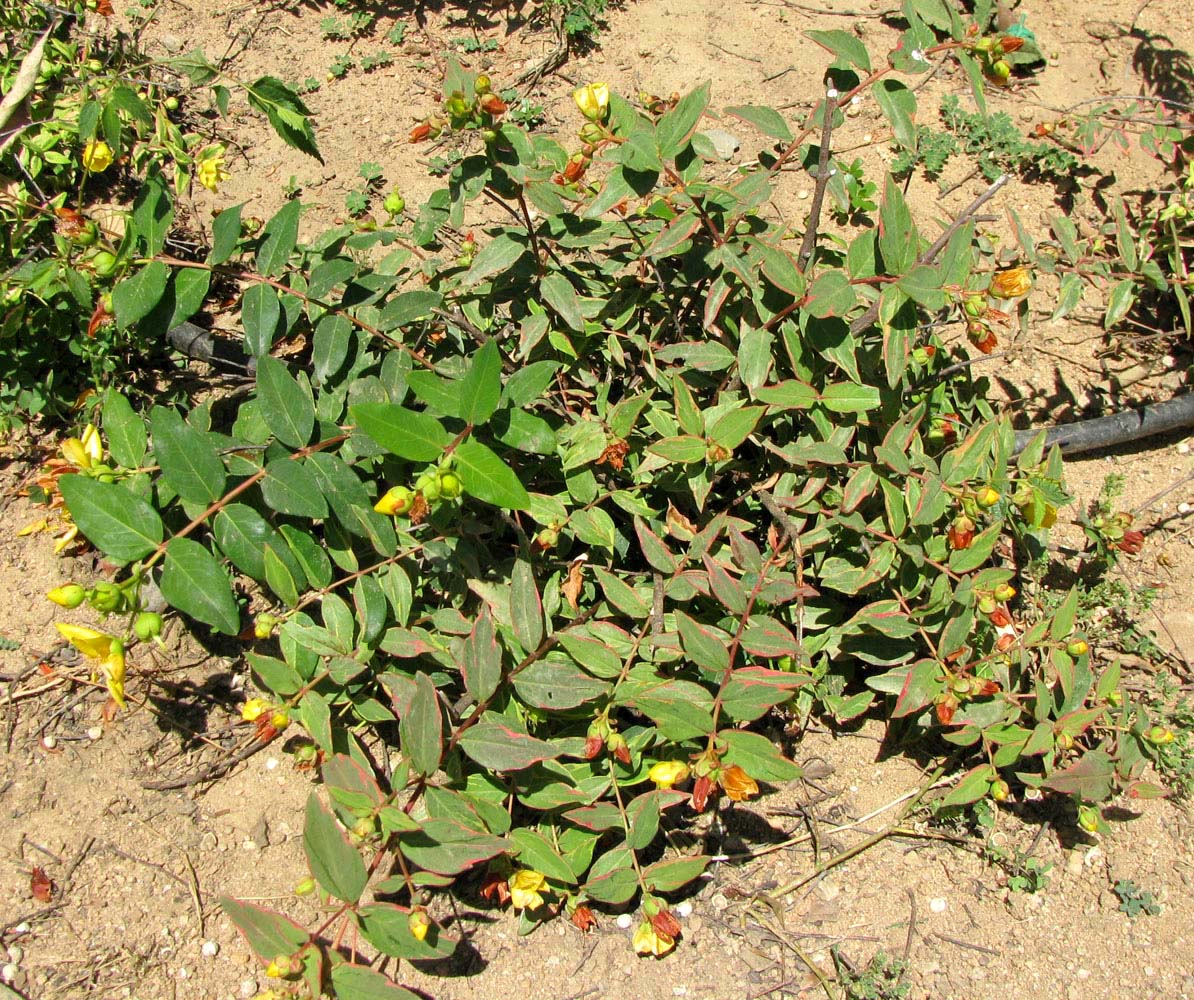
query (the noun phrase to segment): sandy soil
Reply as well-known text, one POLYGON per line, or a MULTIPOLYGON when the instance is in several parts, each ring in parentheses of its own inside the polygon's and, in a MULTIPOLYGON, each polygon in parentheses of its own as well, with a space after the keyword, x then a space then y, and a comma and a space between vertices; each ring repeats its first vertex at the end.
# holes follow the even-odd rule
MULTIPOLYGON (((1033 854, 1051 867, 1041 893, 1015 892, 1004 869, 955 844, 915 835, 891 837, 798 891, 769 896, 889 823, 923 774, 908 757, 879 758, 881 730, 871 724, 854 733, 810 732, 795 750, 817 778, 735 808, 717 842, 727 856, 695 894, 678 953, 661 962, 638 960, 611 916, 587 937, 561 921, 520 939, 513 919, 466 898, 436 915, 456 921, 467 942, 449 967, 402 971, 403 982, 439 1000, 517 996, 531 1000, 793 997, 825 995, 804 960, 833 975, 832 948, 845 966, 863 969, 878 951, 906 961, 907 997, 943 1000, 1134 997, 1194 1000, 1194 852, 1189 808, 1167 800, 1132 805, 1105 840, 1074 840, 1072 817, 1025 802, 998 811, 996 843, 1033 854), (1127 918, 1110 887, 1129 878, 1160 901, 1160 915, 1127 918)), ((17 647, 0 653, 0 930, 11 984, 28 997, 249 998, 270 983, 215 901, 222 893, 266 903, 310 920, 313 908, 289 891, 306 872, 301 847, 302 808, 313 782, 279 747, 257 754, 218 781, 171 791, 145 787, 226 760, 247 738, 237 712, 246 675, 233 647, 205 649, 175 626, 166 650, 134 661, 135 709, 105 722, 100 692, 39 673, 40 662, 82 676, 60 650, 45 590, 94 566, 53 557, 46 535, 15 535, 44 514, 14 493, 39 462, 30 448, 12 450, 1 477, 0 556, 9 590, 0 635, 17 647), (51 903, 31 898, 30 871, 37 865, 55 882, 51 903)), ((281 205, 290 177, 317 208, 304 221, 311 233, 340 213, 362 161, 377 161, 414 206, 438 184, 426 171, 427 148, 406 143, 407 130, 436 106, 439 69, 448 50, 487 67, 501 87, 554 50, 555 33, 524 22, 518 3, 472 14, 468 4, 381 5, 375 36, 354 45, 321 38, 320 19, 343 14, 330 5, 248 3, 208 6, 164 0, 146 40, 156 56, 202 47, 212 56, 232 51, 231 71, 246 80, 263 73, 322 82, 309 97, 326 162, 322 166, 286 148, 242 108, 225 128, 235 147, 228 184, 190 207, 194 226, 207 227, 212 210, 245 201, 245 214, 267 217, 281 205), (396 23, 407 31, 391 67, 324 80, 335 54, 373 52, 396 23)), ((800 119, 820 91, 824 54, 800 34, 811 27, 854 30, 880 55, 895 37, 878 0, 796 5, 782 0, 633 0, 611 14, 599 49, 573 57, 532 91, 550 132, 575 129, 569 94, 573 84, 601 78, 620 91, 667 94, 711 79, 715 105, 771 103, 800 119)), ((1043 73, 990 100, 1028 128, 1086 97, 1161 92, 1188 100, 1194 28, 1178 0, 1103 0, 1081 6, 1029 0, 1020 8, 1051 60, 1043 73)), ((1057 324, 1038 314, 990 373, 1022 422, 1072 419, 1111 400, 1167 398, 1189 356, 1125 342, 1108 357, 1096 302, 1057 324)), ((1194 460, 1182 437, 1172 437, 1070 463, 1068 481, 1086 504, 1110 472, 1126 476, 1124 503, 1151 532, 1145 550, 1122 569, 1131 587, 1156 586, 1161 597, 1144 624, 1180 665, 1194 659, 1194 615, 1187 598, 1194 567, 1189 511, 1194 501, 1194 460)), ((1052 185, 1012 183, 994 204, 988 230, 1009 239, 1008 208, 1040 234, 1061 210, 1088 231, 1098 223, 1093 174, 1063 203, 1052 185)), ((937 184, 916 175, 907 192, 914 210, 942 220, 985 189, 958 161, 937 184)), ((877 110, 864 102, 837 139, 857 149, 874 178, 891 158, 877 110)), ((1146 156, 1102 150, 1091 161, 1124 192, 1146 192, 1162 182, 1163 172, 1146 156)), ((799 230, 810 182, 791 173, 773 206, 799 230)), ((919 93, 926 121, 943 95, 966 90, 963 79, 942 70, 919 93)), ((729 118, 719 124, 740 138, 739 163, 758 138, 729 118)), ((1139 684, 1152 683, 1148 661, 1139 661, 1139 684)))

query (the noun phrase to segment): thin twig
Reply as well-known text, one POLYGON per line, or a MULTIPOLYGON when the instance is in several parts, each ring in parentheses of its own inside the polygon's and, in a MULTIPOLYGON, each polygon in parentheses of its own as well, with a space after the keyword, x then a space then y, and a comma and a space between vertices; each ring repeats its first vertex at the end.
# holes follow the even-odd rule
POLYGON ((814 190, 807 225, 798 256, 797 266, 801 273, 805 270, 814 251, 818 233, 819 221, 825 194, 830 178, 830 146, 837 106, 836 97, 826 96, 823 107, 823 122, 818 159, 816 184, 814 190))
POLYGON ((939 940, 961 947, 996 957, 1002 957, 1002 952, 996 949, 962 940, 954 937, 937 932, 933 932, 933 936, 939 940))
POLYGON ((238 764, 248 759, 269 745, 269 742, 256 741, 248 746, 236 752, 227 760, 215 763, 192 775, 157 781, 141 782, 141 787, 152 790, 172 790, 190 787, 219 779, 228 773, 238 764))

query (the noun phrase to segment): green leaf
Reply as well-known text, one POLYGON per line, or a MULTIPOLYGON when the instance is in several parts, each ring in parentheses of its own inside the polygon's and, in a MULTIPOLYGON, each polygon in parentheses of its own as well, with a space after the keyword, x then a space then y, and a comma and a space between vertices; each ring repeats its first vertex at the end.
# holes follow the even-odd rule
POLYGON ((827 270, 818 275, 809 290, 805 307, 812 316, 819 318, 825 318, 833 316, 843 316, 856 305, 857 297, 854 289, 846 275, 840 270, 827 270))
POLYGON ((226 506, 217 514, 213 523, 213 532, 221 551, 240 571, 257 580, 263 580, 265 576, 263 553, 264 545, 277 535, 272 527, 257 510, 247 505, 234 503, 226 506))
POLYGON ((514 472, 499 456, 486 446, 474 440, 466 440, 454 452, 456 470, 459 475, 466 494, 499 507, 512 510, 525 510, 530 508, 530 496, 514 472))
POLYGON ((696 621, 678 609, 674 614, 684 652, 696 665, 710 671, 719 672, 728 668, 730 663, 728 648, 729 637, 724 634, 696 621))
POLYGON ((1129 278, 1123 278, 1113 286, 1109 295, 1104 320, 1104 329, 1110 329, 1120 322, 1130 311, 1135 301, 1136 295, 1136 282, 1129 278))
POLYGON ((903 149, 915 151, 917 144, 917 133, 915 121, 917 106, 915 95, 903 82, 887 79, 878 82, 872 91, 881 110, 892 126, 896 140, 903 149))
POLYGON ((212 247, 207 259, 208 264, 215 266, 226 262, 235 251, 241 235, 241 218, 243 203, 221 210, 215 217, 212 224, 212 247))
POLYGON ((155 455, 167 484, 183 499, 197 504, 208 504, 220 498, 223 494, 226 478, 225 467, 207 435, 186 423, 174 409, 158 406, 151 411, 150 421, 155 455))
POLYGON ((500 682, 502 657, 501 649, 496 639, 491 612, 486 603, 477 617, 470 633, 464 644, 461 667, 467 691, 476 703, 481 703, 492 695, 500 682))
POLYGON ((538 660, 516 674, 514 681, 515 689, 522 703, 537 708, 552 711, 564 711, 574 708, 600 697, 608 692, 609 685, 592 677, 571 663, 552 660, 538 660))
POLYGON ((315 423, 315 411, 312 399, 289 373, 285 364, 266 355, 258 358, 257 383, 262 415, 271 432, 283 443, 295 448, 301 448, 309 442, 315 423))
POLYGON ((838 413, 865 413, 878 408, 882 404, 879 390, 875 386, 850 383, 833 383, 826 386, 821 396, 821 402, 830 411, 838 413))
POLYGON ((507 234, 502 233, 479 250, 465 279, 466 286, 472 286, 492 277, 510 270, 526 251, 526 245, 507 234))
POLYGON ((256 955, 264 961, 271 961, 279 955, 294 955, 309 942, 310 936, 308 931, 283 915, 256 905, 240 902, 229 897, 219 897, 219 905, 245 937, 247 942, 256 955))
POLYGON ((284 514, 300 517, 322 519, 327 517, 328 509, 315 476, 301 459, 279 458, 268 463, 265 468, 265 476, 261 483, 262 496, 270 508, 284 514))
POLYGON ((352 338, 352 326, 345 316, 337 314, 325 314, 316 325, 312 345, 312 362, 315 383, 322 385, 339 371, 347 357, 352 338))
POLYGON ((652 443, 646 450, 650 453, 671 462, 686 464, 702 461, 706 458, 707 445, 704 439, 691 435, 680 435, 660 439, 652 443))
MULTIPOLYGON (((381 952, 394 957, 412 960, 444 959, 450 957, 456 949, 457 941, 442 934, 437 924, 433 922, 425 939, 421 941, 411 933, 409 923, 410 912, 408 908, 388 903, 374 903, 360 908, 357 914, 363 936, 381 952)), ((356 995, 342 997, 342 1000, 357 1000, 356 995)))
POLYGON ((178 537, 170 540, 166 548, 166 557, 160 583, 162 595, 171 606, 225 634, 234 635, 240 631, 240 615, 227 574, 212 555, 203 545, 188 538, 178 537))
POLYGON ((266 224, 262 233, 262 240, 256 255, 257 270, 264 276, 269 277, 279 274, 286 268, 291 254, 297 245, 298 228, 302 207, 300 201, 288 201, 266 224))
POLYGON ((998 772, 991 764, 985 763, 975 767, 966 773, 960 780, 937 804, 941 807, 956 806, 969 804, 987 796, 992 782, 998 777, 998 772))
POLYGON ((776 109, 766 106, 742 105, 725 108, 726 113, 749 123, 765 135, 789 144, 794 138, 784 117, 776 109))
POLYGON ((438 769, 442 753, 442 718, 436 686, 425 673, 421 671, 416 676, 415 691, 408 709, 402 715, 400 722, 400 738, 403 751, 409 758, 412 766, 419 774, 430 776, 438 769))
POLYGON ((364 403, 349 407, 350 417, 361 430, 387 451, 409 461, 426 462, 437 460, 451 439, 439 421, 427 413, 411 410, 394 404, 364 403))
POLYGON ((878 244, 886 272, 892 275, 902 275, 913 267, 920 252, 919 237, 903 195, 900 184, 888 173, 880 211, 878 244))
POLYGON ((181 268, 173 273, 170 292, 173 297, 173 310, 167 325, 168 331, 173 329, 192 317, 201 309, 210 286, 211 272, 201 268, 181 268))
POLYGON ((297 92, 275 76, 262 76, 246 87, 248 101, 251 107, 266 115, 276 133, 286 144, 323 162, 309 121, 310 111, 302 101, 297 92))
POLYGON ((524 650, 531 652, 537 649, 544 637, 544 618, 541 600, 530 564, 526 561, 520 559, 515 562, 512 574, 510 595, 511 616, 515 637, 524 650))
POLYGON ((249 286, 242 297, 241 310, 241 319, 246 345, 250 354, 259 358, 268 355, 279 330, 282 315, 281 304, 278 293, 275 289, 263 282, 249 286))
POLYGON ((553 759, 563 753, 561 748, 513 729, 507 723, 483 719, 465 731, 459 742, 460 747, 469 757, 482 766, 499 772, 521 770, 541 761, 553 759))
POLYGON ((118 464, 127 468, 135 468, 141 465, 146 453, 148 440, 144 421, 135 412, 125 396, 110 388, 106 394, 102 414, 102 425, 112 458, 118 464))
POLYGON ((267 543, 262 550, 262 560, 266 582, 272 591, 289 607, 295 608, 299 601, 299 589, 301 585, 279 554, 279 549, 267 543))
POLYGON ((585 328, 580 299, 572 285, 563 274, 553 271, 544 276, 540 282, 540 292, 544 302, 553 309, 570 329, 582 334, 585 328))
POLYGON ((501 358, 496 339, 490 338, 473 356, 469 369, 459 383, 460 410, 459 417, 473 426, 485 424, 496 410, 501 397, 501 358))
POLYGON ((508 852, 512 846, 508 839, 480 833, 452 819, 431 819, 423 822, 420 830, 409 833, 401 833, 400 840, 403 853, 419 867, 444 875, 454 875, 496 855, 508 852))
POLYGON ((418 995, 396 984, 387 976, 366 966, 349 963, 340 963, 332 965, 331 972, 332 985, 336 996, 348 1000, 422 1000, 418 995))
POLYGON ((72 519, 84 536, 102 552, 123 564, 142 558, 157 548, 163 538, 163 525, 156 511, 144 500, 119 485, 103 483, 82 475, 68 474, 59 477, 59 488, 72 519))
POLYGON ((518 848, 518 862, 524 866, 538 871, 550 879, 570 885, 576 885, 577 877, 568 864, 554 847, 538 832, 525 828, 517 828, 511 832, 510 839, 518 848))
POLYGON ((646 867, 643 872, 644 882, 658 892, 669 892, 677 890, 700 876, 707 867, 711 858, 704 856, 694 856, 658 861, 646 867))
POLYGON ((802 768, 786 758, 765 736, 742 730, 720 730, 715 738, 725 743, 727 748, 722 757, 723 763, 741 766, 755 781, 780 782, 798 779, 803 775, 802 768))
POLYGON ((405 326, 418 320, 426 319, 444 301, 441 293, 427 289, 416 289, 401 293, 390 299, 382 310, 378 319, 377 326, 381 331, 386 332, 405 326))
POLYGON ((748 666, 734 670, 722 694, 723 707, 730 717, 741 722, 752 721, 761 717, 773 707, 787 701, 797 689, 810 682, 810 678, 784 671, 773 670, 760 666, 748 666))
POLYGON ((149 314, 165 294, 170 271, 162 261, 153 260, 131 276, 117 283, 112 290, 112 303, 118 327, 123 331, 149 314))
POLYGON ((312 790, 307 801, 303 842, 305 854, 312 874, 323 889, 337 898, 349 903, 357 903, 368 880, 367 870, 357 850, 349 844, 332 814, 321 802, 317 793, 312 790))
POLYGON ((806 36, 835 56, 837 60, 845 66, 860 69, 867 73, 871 73, 871 63, 865 46, 862 41, 853 34, 843 30, 810 30, 805 32, 806 36))
POLYGON ((161 252, 174 219, 174 210, 167 184, 158 165, 150 162, 133 205, 131 232, 139 239, 146 257, 154 257, 161 252))
POLYGON ((683 97, 672 110, 663 115, 658 122, 655 129, 657 146, 660 158, 664 160, 673 159, 684 149, 709 103, 710 84, 707 82, 683 97))

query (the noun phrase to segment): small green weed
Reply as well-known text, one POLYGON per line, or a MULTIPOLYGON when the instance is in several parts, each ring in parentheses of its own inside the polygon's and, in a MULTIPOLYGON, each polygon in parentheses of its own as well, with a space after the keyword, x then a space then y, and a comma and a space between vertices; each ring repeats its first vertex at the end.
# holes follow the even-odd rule
POLYGON ((1132 880, 1122 879, 1116 881, 1113 887, 1113 891, 1120 901, 1118 910, 1133 919, 1141 914, 1152 916, 1160 915, 1161 909, 1150 891, 1142 889, 1132 880))
POLYGON ((902 982, 906 970, 905 963, 879 950, 864 969, 856 971, 847 967, 835 948, 833 954, 837 968, 838 978, 847 1000, 904 1000, 909 994, 911 986, 902 982))

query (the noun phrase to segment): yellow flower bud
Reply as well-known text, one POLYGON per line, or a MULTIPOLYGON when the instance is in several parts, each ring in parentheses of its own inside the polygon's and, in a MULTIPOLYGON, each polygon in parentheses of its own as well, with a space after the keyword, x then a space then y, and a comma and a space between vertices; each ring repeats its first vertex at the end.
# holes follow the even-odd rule
POLYGON ((656 957, 660 957, 668 953, 675 945, 675 939, 669 935, 658 932, 653 926, 651 920, 644 920, 635 931, 632 941, 634 949, 639 955, 652 955, 656 957))
POLYGON ((681 761, 670 760, 658 762, 649 769, 648 776, 660 789, 669 789, 688 778, 690 771, 689 767, 681 761))
POLYGON ((382 496, 374 506, 374 510, 379 513, 392 516, 404 514, 412 507, 414 500, 414 493, 406 487, 398 486, 390 489, 382 496))
POLYGON ((47 593, 47 598, 56 604, 64 608, 71 609, 78 607, 83 601, 86 595, 84 588, 77 584, 73 583, 54 588, 47 593))
POLYGON ((573 99, 579 109, 586 119, 596 122, 604 119, 608 111, 610 96, 608 86, 604 83, 593 83, 577 88, 573 93, 573 99))
POLYGON ((423 907, 414 907, 411 911, 408 918, 408 927, 411 933, 417 940, 422 941, 426 938, 431 926, 431 921, 426 911, 423 907))

